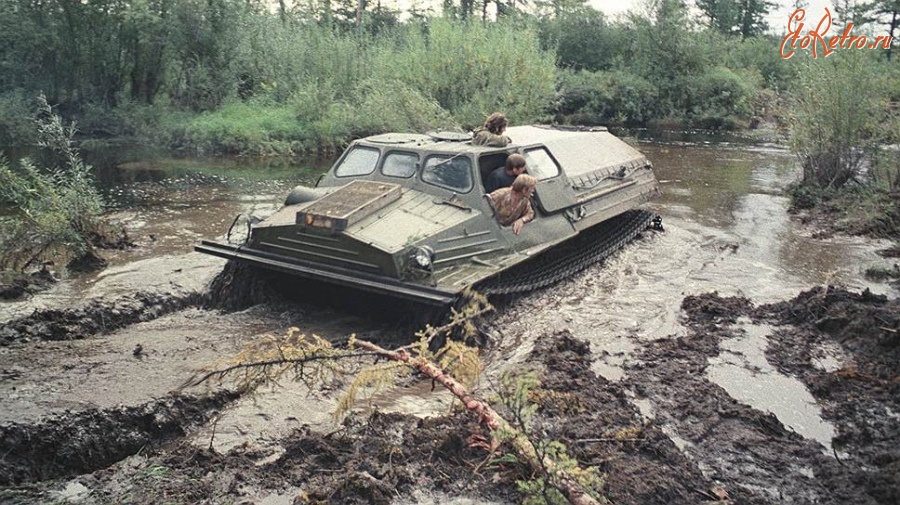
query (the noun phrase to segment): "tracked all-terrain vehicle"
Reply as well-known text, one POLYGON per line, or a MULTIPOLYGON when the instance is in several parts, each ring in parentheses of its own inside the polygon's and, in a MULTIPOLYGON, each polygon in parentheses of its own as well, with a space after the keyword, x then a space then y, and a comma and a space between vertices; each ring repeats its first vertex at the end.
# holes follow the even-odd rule
POLYGON ((469 135, 454 133, 417 134, 391 133, 355 140, 314 188, 296 187, 288 197, 283 208, 262 221, 253 223, 241 244, 202 241, 195 250, 303 278, 314 279, 434 305, 449 305, 469 286, 486 293, 511 293, 539 288, 566 277, 606 257, 649 226, 655 215, 637 207, 660 193, 650 162, 641 153, 602 128, 585 129, 521 126, 507 129, 514 143, 502 148, 471 145, 469 135), (533 202, 536 217, 517 234, 498 223, 484 194, 484 180, 514 152, 526 156, 527 172, 538 180, 533 202))

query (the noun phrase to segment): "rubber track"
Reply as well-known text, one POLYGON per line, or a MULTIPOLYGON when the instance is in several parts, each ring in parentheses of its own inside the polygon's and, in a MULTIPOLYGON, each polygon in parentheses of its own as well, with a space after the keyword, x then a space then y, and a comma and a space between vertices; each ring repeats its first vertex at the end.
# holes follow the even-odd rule
POLYGON ((481 282, 476 288, 480 292, 488 294, 507 294, 524 292, 542 288, 569 277, 601 261, 620 249, 647 228, 656 216, 650 212, 642 210, 630 210, 581 233, 572 239, 511 269, 481 282))

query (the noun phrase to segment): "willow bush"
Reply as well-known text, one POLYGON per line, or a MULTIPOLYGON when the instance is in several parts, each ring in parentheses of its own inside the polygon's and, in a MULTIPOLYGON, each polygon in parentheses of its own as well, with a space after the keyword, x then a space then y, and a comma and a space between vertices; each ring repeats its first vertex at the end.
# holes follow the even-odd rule
POLYGON ((875 173, 883 144, 890 132, 891 119, 889 115, 885 64, 864 51, 846 50, 836 52, 827 58, 808 59, 799 75, 799 85, 794 94, 791 128, 791 148, 799 156, 803 169, 802 184, 824 188, 839 188, 851 180, 856 179, 864 172, 875 173))
POLYGON ((85 164, 73 146, 74 126, 65 127, 42 98, 42 116, 38 123, 38 135, 41 146, 51 150, 58 162, 40 168, 28 160, 23 160, 16 168, 0 157, 0 201, 12 208, 12 218, 3 227, 0 233, 0 270, 24 270, 42 260, 59 257, 78 260, 93 256, 92 234, 99 234, 103 202, 94 184, 90 166, 85 164))

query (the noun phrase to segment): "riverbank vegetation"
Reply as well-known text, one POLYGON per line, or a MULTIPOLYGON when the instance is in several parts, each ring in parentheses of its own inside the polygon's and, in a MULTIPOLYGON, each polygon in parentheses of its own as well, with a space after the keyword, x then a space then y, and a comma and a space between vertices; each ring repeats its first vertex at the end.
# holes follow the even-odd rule
POLYGON ((614 21, 581 2, 538 3, 527 8, 504 4, 447 3, 440 11, 400 13, 378 5, 321 2, 282 4, 272 12, 264 2, 228 0, 169 0, 81 3, 16 0, 0 5, 0 39, 9 50, 0 61, 0 144, 21 144, 33 141, 23 124, 33 96, 42 89, 65 116, 77 119, 84 135, 94 137, 137 137, 159 145, 193 151, 250 154, 282 154, 334 150, 355 137, 388 130, 471 129, 492 111, 504 111, 514 124, 545 122, 737 128, 776 114, 779 94, 794 87, 797 66, 777 55, 778 38, 763 35, 764 22, 756 19, 744 33, 723 28, 713 12, 695 19, 681 0, 662 0, 614 21))
POLYGON ((19 274, 61 259, 68 261, 69 268, 80 270, 94 269, 105 265, 105 261, 95 252, 96 247, 108 245, 107 226, 102 218, 103 201, 94 183, 90 166, 84 163, 73 143, 75 124, 66 126, 41 95, 38 101, 42 108, 36 126, 38 145, 43 149, 39 160, 23 159, 14 164, 0 157, 0 203, 9 213, 2 218, 0 229, 0 271, 3 275, 2 288, 22 282, 19 274))
POLYGON ((859 52, 845 52, 832 55, 826 61, 809 60, 798 78, 804 90, 793 93, 791 128, 791 146, 798 157, 803 170, 801 181, 791 189, 794 210, 808 212, 825 230, 900 240, 900 111, 896 108, 900 97, 900 67, 859 52))

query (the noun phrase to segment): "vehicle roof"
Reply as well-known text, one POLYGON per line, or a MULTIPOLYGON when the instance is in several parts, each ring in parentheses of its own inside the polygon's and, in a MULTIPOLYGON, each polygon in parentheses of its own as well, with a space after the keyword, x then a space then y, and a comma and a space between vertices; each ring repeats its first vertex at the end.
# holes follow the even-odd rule
POLYGON ((576 176, 593 171, 600 167, 615 166, 627 163, 644 163, 646 159, 644 155, 629 145, 608 132, 605 127, 591 128, 544 126, 515 126, 507 129, 506 134, 512 139, 512 143, 502 148, 472 145, 468 134, 459 132, 438 132, 426 134, 408 133, 387 133, 373 136, 357 141, 361 144, 380 147, 453 153, 470 153, 507 152, 536 145, 544 145, 562 165, 569 176, 576 176))

